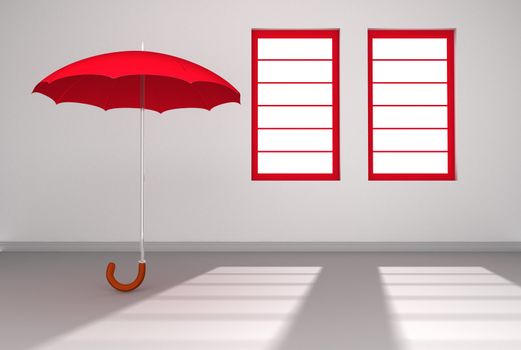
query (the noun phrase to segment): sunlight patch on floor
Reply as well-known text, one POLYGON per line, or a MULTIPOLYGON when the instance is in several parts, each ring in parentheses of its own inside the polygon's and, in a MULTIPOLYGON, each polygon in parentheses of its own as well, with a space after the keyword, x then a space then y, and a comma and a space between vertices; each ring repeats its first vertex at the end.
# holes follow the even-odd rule
POLYGON ((72 349, 130 349, 235 350, 272 350, 276 348, 312 287, 321 270, 319 266, 222 266, 207 272, 99 320, 49 341, 38 348, 43 350, 72 349))
POLYGON ((521 287, 506 279, 480 266, 381 266, 379 270, 387 301, 400 350, 521 350, 521 287))

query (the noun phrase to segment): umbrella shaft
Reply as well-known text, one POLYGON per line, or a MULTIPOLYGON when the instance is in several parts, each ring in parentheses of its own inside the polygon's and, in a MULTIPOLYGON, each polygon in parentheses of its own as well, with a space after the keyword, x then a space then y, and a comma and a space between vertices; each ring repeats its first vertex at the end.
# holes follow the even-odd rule
MULTIPOLYGON (((144 249, 144 118, 145 96, 145 77, 142 75, 140 78, 140 105, 141 109, 140 118, 140 184, 141 182, 140 191, 140 256, 140 262, 145 262, 144 249)), ((144 43, 142 40, 141 50, 144 51, 144 43)))
POLYGON ((143 140, 144 128, 144 111, 141 107, 140 124, 140 249, 141 255, 140 257, 143 262, 144 260, 144 144, 143 140))
POLYGON ((140 261, 145 261, 144 250, 144 76, 141 76, 140 87, 140 100, 141 104, 140 119, 140 261))

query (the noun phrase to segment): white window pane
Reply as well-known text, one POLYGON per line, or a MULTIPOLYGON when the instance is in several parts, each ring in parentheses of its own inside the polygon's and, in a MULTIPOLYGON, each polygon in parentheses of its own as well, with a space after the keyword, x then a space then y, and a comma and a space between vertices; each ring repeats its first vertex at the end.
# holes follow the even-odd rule
POLYGON ((332 61, 258 61, 258 82, 332 82, 332 61))
POLYGON ((447 61, 373 61, 373 82, 447 82, 447 61))
POLYGON ((408 151, 412 150, 423 151, 446 151, 448 146, 447 143, 447 130, 373 130, 373 151, 408 151))
POLYGON ((423 38, 419 39, 415 38, 391 39, 378 39, 374 38, 372 42, 372 51, 373 59, 447 59, 447 39, 441 38, 423 38))
POLYGON ((447 88, 446 84, 373 84, 373 105, 443 105, 447 104, 447 88))
POLYGON ((332 150, 332 130, 258 130, 258 151, 328 151, 332 150))
POLYGON ((268 174, 271 173, 311 173, 316 174, 321 173, 330 174, 333 172, 332 161, 332 153, 329 152, 325 153, 262 153, 258 153, 258 173, 268 174))
POLYGON ((258 105, 332 105, 332 84, 258 84, 258 105))
POLYGON ((376 174, 394 174, 406 173, 413 174, 429 173, 444 174, 448 173, 448 160, 446 152, 434 153, 385 153, 374 152, 373 155, 373 172, 376 174))
POLYGON ((258 59, 332 59, 332 39, 328 38, 294 38, 290 39, 282 38, 267 38, 263 39, 258 39, 258 59))
POLYGON ((379 128, 443 128, 447 127, 447 107, 392 107, 378 106, 373 108, 373 128, 379 128))
POLYGON ((332 127, 332 107, 282 107, 262 106, 258 108, 258 128, 292 128, 303 128, 307 127, 324 128, 328 128, 332 127))

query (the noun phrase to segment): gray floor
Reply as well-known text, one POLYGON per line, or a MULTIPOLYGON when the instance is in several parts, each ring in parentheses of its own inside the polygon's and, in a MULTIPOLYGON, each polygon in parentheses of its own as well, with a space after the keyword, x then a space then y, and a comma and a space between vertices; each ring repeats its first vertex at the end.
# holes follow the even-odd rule
POLYGON ((7 253, 0 253, 0 348, 5 349, 212 349, 304 350, 308 349, 403 350, 521 349, 521 254, 507 253, 150 253, 147 258, 148 272, 144 285, 133 293, 117 293, 107 285, 104 274, 106 263, 111 259, 118 263, 117 275, 123 281, 131 279, 135 273, 136 254, 122 253, 7 253))

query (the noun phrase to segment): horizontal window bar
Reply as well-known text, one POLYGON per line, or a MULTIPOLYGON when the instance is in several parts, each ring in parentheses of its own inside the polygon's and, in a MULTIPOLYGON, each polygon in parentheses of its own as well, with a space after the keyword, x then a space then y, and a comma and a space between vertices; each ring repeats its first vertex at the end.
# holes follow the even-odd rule
POLYGON ((436 150, 405 150, 407 151, 401 150, 379 150, 377 151, 373 151, 373 153, 448 153, 448 151, 436 150))
POLYGON ((277 59, 259 59, 256 61, 298 61, 332 61, 332 59, 328 59, 312 58, 302 59, 294 58, 282 59, 284 58, 281 58, 277 59))
POLYGON ((258 107, 332 107, 332 105, 330 104, 314 104, 310 105, 298 104, 259 104, 258 107))
POLYGON ((258 151, 258 153, 332 153, 332 151, 330 150, 261 150, 263 151, 258 151))
POLYGON ((441 128, 443 127, 374 127, 373 130, 447 130, 447 128, 445 127, 441 128))
POLYGON ((259 127, 258 130, 332 130, 332 128, 322 127, 259 127))
POLYGON ((447 59, 412 59, 399 58, 395 59, 372 59, 372 61, 447 61, 447 59))
POLYGON ((373 82, 373 84, 447 84, 446 80, 445 82, 373 82))
POLYGON ((449 105, 443 104, 417 104, 405 105, 407 104, 397 105, 379 104, 373 104, 373 107, 446 107, 449 105))
POLYGON ((332 84, 332 82, 299 82, 301 81, 295 82, 266 82, 262 81, 264 82, 259 82, 256 84, 332 84))

